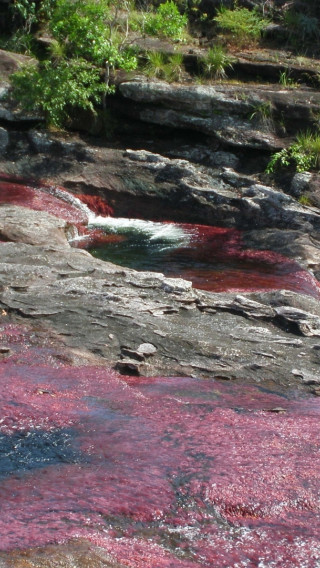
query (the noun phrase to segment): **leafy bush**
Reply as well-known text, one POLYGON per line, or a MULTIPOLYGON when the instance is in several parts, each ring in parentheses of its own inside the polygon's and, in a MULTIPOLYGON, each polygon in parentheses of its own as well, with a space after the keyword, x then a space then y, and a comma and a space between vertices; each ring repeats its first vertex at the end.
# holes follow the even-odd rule
POLYGON ((27 32, 23 29, 19 29, 15 32, 9 37, 0 38, 0 49, 8 50, 9 51, 13 51, 16 53, 21 53, 27 55, 33 55, 34 51, 36 51, 34 37, 31 33, 27 32))
POLYGON ((136 56, 132 50, 125 47, 122 36, 117 33, 117 27, 108 0, 75 0, 58 0, 50 22, 50 30, 54 38, 60 43, 65 44, 68 56, 83 58, 102 66, 104 61, 108 61, 109 65, 118 68, 123 68, 127 70, 134 69, 137 64, 136 56))
POLYGON ((279 167, 294 167, 297 172, 303 172, 312 169, 320 169, 320 133, 308 131, 297 134, 296 140, 289 148, 281 150, 273 155, 267 167, 266 172, 268 173, 272 173, 279 167))
POLYGON ((170 0, 162 4, 160 4, 156 12, 147 16, 145 24, 145 32, 150 35, 157 35, 170 38, 176 41, 181 41, 185 32, 187 23, 187 16, 180 13, 176 3, 170 0))
POLYGON ((13 96, 17 98, 26 110, 38 110, 44 113, 49 124, 60 127, 70 118, 70 111, 75 108, 86 109, 94 112, 94 105, 101 102, 101 97, 107 88, 101 81, 99 69, 92 67, 85 60, 77 59, 68 61, 63 60, 54 65, 50 61, 46 61, 39 65, 29 65, 25 66, 11 76, 13 88, 13 96))
POLYGON ((232 58, 228 55, 223 47, 219 45, 216 45, 208 50, 207 55, 202 59, 201 63, 205 76, 216 79, 221 79, 227 76, 226 69, 232 69, 232 58))
POLYGON ((237 7, 235 9, 231 10, 221 6, 218 10, 215 18, 214 19, 222 30, 229 32, 234 35, 237 40, 242 43, 252 40, 258 40, 269 22, 268 20, 259 15, 259 13, 255 10, 250 11, 249 9, 237 7))
POLYGON ((78 108, 94 111, 94 105, 102 102, 104 109, 106 94, 114 91, 109 85, 110 68, 134 69, 137 65, 137 59, 133 49, 126 44, 126 37, 130 0, 56 0, 43 0, 42 4, 52 6, 52 14, 49 27, 54 40, 50 50, 51 60, 43 61, 37 66, 27 66, 12 76, 14 95, 26 110, 39 109, 45 114, 48 122, 60 127, 67 121, 73 109, 78 108), (123 24, 123 14, 127 14, 127 22, 123 24))
POLYGON ((17 0, 10 5, 13 14, 13 18, 21 22, 22 22, 22 27, 25 32, 30 32, 32 25, 37 21, 36 8, 36 3, 31 0, 17 0))

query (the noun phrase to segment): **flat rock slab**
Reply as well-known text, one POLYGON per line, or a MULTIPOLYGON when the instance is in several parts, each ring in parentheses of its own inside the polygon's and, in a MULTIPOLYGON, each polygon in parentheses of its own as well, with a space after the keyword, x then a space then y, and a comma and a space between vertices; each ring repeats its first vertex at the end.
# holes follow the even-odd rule
MULTIPOLYGON (((188 281, 167 278, 161 274, 135 272, 93 258, 89 253, 63 245, 32 245, 27 242, 2 242, 0 268, 0 310, 2 322, 26 323, 36 330, 40 328, 60 340, 67 350, 83 351, 127 374, 156 375, 191 375, 199 377, 216 377, 226 380, 237 379, 283 389, 290 387, 305 387, 307 381, 292 371, 302 367, 309 377, 317 374, 320 358, 320 304, 316 299, 291 292, 273 292, 261 294, 215 294, 194 290, 188 281)), ((47 215, 37 212, 38 221, 47 220, 47 215)))
POLYGON ((156 81, 134 80, 121 83, 119 89, 123 99, 133 101, 132 105, 124 104, 122 109, 124 113, 137 117, 144 122, 178 128, 198 131, 217 138, 221 143, 236 147, 274 151, 288 145, 288 136, 279 138, 279 129, 276 124, 285 117, 285 127, 288 132, 294 132, 301 127, 301 120, 307 126, 312 126, 313 114, 319 111, 320 97, 317 91, 299 89, 292 96, 292 90, 270 85, 256 86, 241 84, 188 85, 172 84, 156 81))
POLYGON ((54 216, 44 212, 39 215, 40 212, 17 206, 0 206, 0 239, 17 242, 22 242, 30 244, 46 244, 50 243, 54 245, 68 246, 67 235, 68 224, 64 221, 54 216))

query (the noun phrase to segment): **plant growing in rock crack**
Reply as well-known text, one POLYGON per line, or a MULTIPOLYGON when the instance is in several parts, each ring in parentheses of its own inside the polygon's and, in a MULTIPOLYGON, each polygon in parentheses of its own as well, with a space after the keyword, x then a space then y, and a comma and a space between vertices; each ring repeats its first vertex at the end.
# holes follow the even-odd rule
POLYGON ((273 154, 266 169, 266 173, 273 173, 278 168, 285 167, 294 167, 297 172, 302 172, 314 169, 319 170, 320 168, 320 132, 314 132, 307 130, 308 131, 297 134, 295 142, 287 148, 273 154))
POLYGON ((178 53, 170 56, 169 56, 167 65, 165 69, 165 74, 166 80, 171 81, 180 81, 183 71, 184 68, 183 63, 183 55, 179 53, 178 53))
POLYGON ((205 77, 213 79, 223 79, 227 77, 226 69, 232 69, 232 57, 226 53, 225 49, 220 45, 216 45, 208 50, 207 55, 201 59, 201 67, 205 76, 205 77))
POLYGON ((155 51, 151 51, 146 54, 147 62, 144 68, 145 74, 150 78, 163 78, 165 73, 166 59, 165 55, 163 53, 155 51))
POLYGON ((271 101, 264 101, 253 107, 253 110, 249 117, 251 121, 255 119, 264 126, 270 128, 274 126, 273 117, 273 107, 271 101))
POLYGON ((290 76, 290 71, 287 69, 283 70, 285 71, 280 72, 279 77, 279 83, 283 86, 289 88, 287 87, 295 88, 299 86, 297 82, 293 80, 290 76))
POLYGON ((181 75, 183 71, 183 54, 174 54, 169 56, 160 52, 152 52, 147 53, 147 63, 145 66, 144 71, 149 78, 154 78, 161 79, 165 80, 169 82, 174 81, 178 81, 181 79, 181 75))
POLYGON ((301 195, 298 200, 299 203, 306 206, 312 206, 312 203, 310 199, 307 195, 301 195))

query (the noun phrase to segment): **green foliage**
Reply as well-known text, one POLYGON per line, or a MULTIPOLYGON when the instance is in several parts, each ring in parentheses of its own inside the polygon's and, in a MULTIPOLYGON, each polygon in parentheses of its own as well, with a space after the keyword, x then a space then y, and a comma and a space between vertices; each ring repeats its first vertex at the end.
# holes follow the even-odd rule
POLYGON ((266 170, 267 173, 273 173, 278 167, 294 167, 297 172, 303 172, 312 169, 320 169, 320 133, 308 131, 309 130, 303 133, 299 133, 296 137, 296 141, 288 148, 275 153, 271 158, 266 170))
POLYGON ((65 43, 67 55, 74 57, 80 57, 99 65, 103 65, 106 60, 110 66, 127 70, 134 69, 138 63, 133 50, 126 47, 122 37, 118 32, 118 27, 108 0, 74 0, 58 0, 50 22, 50 30, 54 38, 61 44, 65 43))
POLYGON ((170 56, 169 57, 166 69, 166 80, 170 82, 173 81, 177 81, 181 80, 181 76, 184 68, 183 63, 183 55, 178 53, 170 56))
POLYGON ((111 93, 114 89, 109 86, 109 68, 121 68, 129 71, 137 66, 137 59, 133 49, 126 45, 128 16, 132 0, 43 0, 42 5, 52 7, 52 12, 49 27, 53 40, 50 49, 51 60, 43 61, 37 66, 29 66, 22 69, 12 76, 14 95, 25 109, 30 110, 38 109, 44 113, 48 122, 60 127, 69 119, 73 109, 79 108, 94 111, 94 105, 101 103, 105 108, 105 98, 107 93, 111 93), (104 84, 102 78, 102 66, 104 70, 104 84))
POLYGON ((292 40, 296 43, 302 46, 306 41, 315 40, 319 38, 319 23, 318 19, 307 14, 301 13, 294 10, 287 10, 284 15, 284 23, 287 28, 289 32, 290 38, 292 40))
POLYGON ((145 28, 145 32, 150 35, 157 35, 170 38, 175 41, 181 41, 186 30, 187 22, 187 16, 180 13, 176 3, 171 0, 159 5, 156 13, 152 13, 146 17, 145 28))
POLYGON ((130 16, 128 22, 129 28, 130 30, 135 32, 139 32, 143 34, 145 33, 145 24, 148 14, 148 13, 144 11, 133 10, 130 12, 130 16))
POLYGON ((202 59, 201 63, 205 76, 209 78, 218 79, 222 79, 227 76, 226 69, 232 69, 232 57, 228 55, 223 47, 219 45, 216 45, 208 50, 207 55, 202 59))
POLYGON ((164 54, 160 52, 152 51, 147 53, 147 62, 144 71, 147 76, 151 78, 163 78, 165 73, 166 62, 166 58, 164 54))
POLYGON ((231 10, 221 6, 218 10, 215 18, 214 19, 220 28, 225 31, 230 32, 239 42, 243 43, 248 41, 257 40, 260 38, 263 31, 269 23, 269 21, 263 17, 255 10, 250 11, 249 9, 237 7, 235 9, 231 10))
POLYGON ((18 53, 22 53, 26 55, 32 55, 35 49, 34 44, 34 39, 33 35, 29 32, 27 32, 22 28, 13 33, 13 35, 9 37, 0 39, 0 48, 5 50, 12 51, 18 53))
POLYGON ((26 33, 30 33, 31 29, 33 28, 41 22, 49 20, 52 14, 52 11, 56 0, 15 0, 9 4, 13 16, 13 20, 19 25, 18 31, 26 33))
POLYGON ((300 204, 307 206, 312 206, 312 203, 310 199, 307 195, 301 195, 298 200, 300 204))
POLYGON ((265 126, 269 126, 273 125, 272 115, 273 113, 273 107, 271 101, 265 101, 260 103, 253 108, 253 111, 250 116, 250 120, 256 119, 265 126))
POLYGON ((296 82, 290 77, 290 73, 288 69, 287 69, 282 72, 280 72, 279 77, 279 82, 282 86, 287 87, 296 87, 298 86, 297 82, 296 82))
POLYGON ((31 0, 17 0, 11 4, 11 8, 14 18, 23 22, 22 26, 25 31, 30 32, 31 26, 35 23, 37 19, 36 12, 36 3, 31 0))
POLYGON ((50 62, 46 61, 39 65, 29 65, 25 66, 11 76, 13 88, 13 96, 17 98, 26 110, 38 110, 44 113, 49 124, 60 127, 69 119, 71 110, 77 108, 94 111, 94 105, 101 102, 101 97, 107 87, 101 82, 99 69, 93 67, 84 60, 78 59, 69 61, 63 60, 54 65, 50 62))
POLYGON ((144 69, 144 71, 149 78, 156 78, 165 80, 169 82, 174 81, 179 81, 183 70, 183 56, 180 54, 176 54, 169 56, 164 54, 160 52, 149 52, 147 55, 147 63, 144 69))

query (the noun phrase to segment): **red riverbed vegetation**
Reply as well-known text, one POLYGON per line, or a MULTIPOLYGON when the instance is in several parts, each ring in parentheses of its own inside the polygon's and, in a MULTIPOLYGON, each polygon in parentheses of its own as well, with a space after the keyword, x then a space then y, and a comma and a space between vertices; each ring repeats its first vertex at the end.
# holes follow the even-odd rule
POLYGON ((130 568, 257 567, 316 568, 320 557, 319 534, 319 467, 320 403, 318 399, 291 399, 255 388, 193 378, 142 378, 121 376, 109 369, 98 367, 72 367, 62 362, 61 352, 54 349, 48 341, 37 342, 34 334, 25 327, 1 324, 2 344, 12 351, 0 364, 1 402, 0 439, 2 458, 0 468, 1 537, 0 549, 6 551, 63 542, 80 537, 106 549, 115 560, 130 568))

